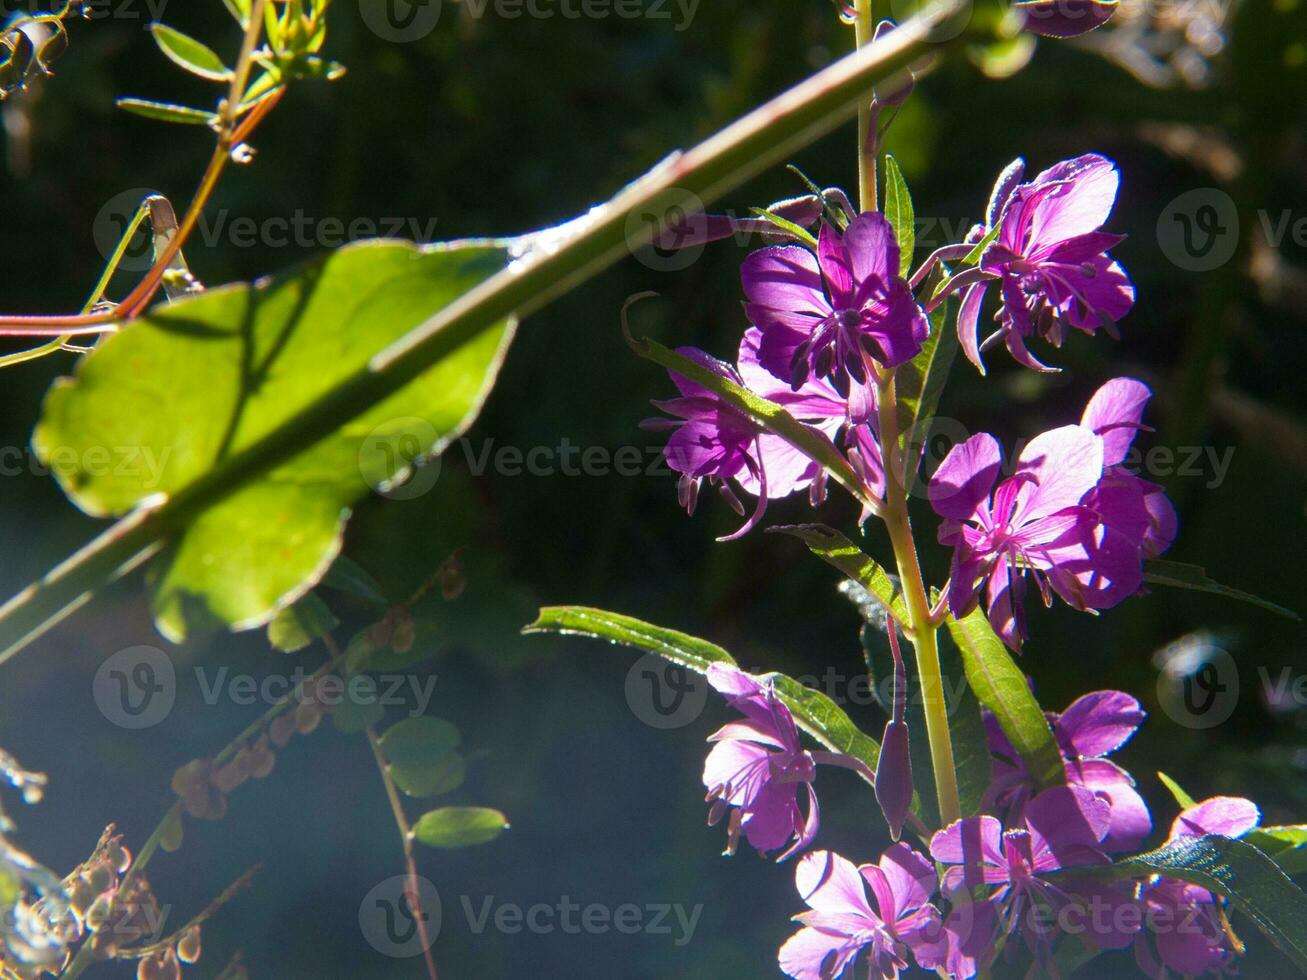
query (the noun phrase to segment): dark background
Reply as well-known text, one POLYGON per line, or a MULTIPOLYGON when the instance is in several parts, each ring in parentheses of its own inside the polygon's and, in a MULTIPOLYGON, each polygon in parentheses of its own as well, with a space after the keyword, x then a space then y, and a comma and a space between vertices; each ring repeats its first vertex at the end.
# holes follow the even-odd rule
MULTIPOLYGON (((419 856, 443 898, 444 924, 434 950, 443 980, 502 977, 769 977, 798 905, 789 868, 720 857, 722 830, 704 830, 699 774, 706 735, 727 716, 716 701, 686 727, 663 732, 641 723, 622 693, 631 655, 589 642, 518 636, 539 605, 574 602, 611 608, 712 638, 749 668, 858 674, 857 612, 836 593, 837 576, 790 541, 759 533, 717 545, 736 519, 714 498, 687 520, 668 476, 474 476, 460 451, 446 458, 434 489, 413 501, 366 500, 351 523, 346 551, 400 597, 461 546, 469 582, 462 599, 421 605, 437 694, 429 710, 459 725, 472 765, 465 785, 444 802, 498 806, 513 828, 491 846, 419 856), (487 895, 499 904, 703 905, 692 941, 678 947, 674 935, 472 934, 460 899, 479 909, 487 895)), ((1146 446, 1236 448, 1218 487, 1211 471, 1163 479, 1181 510, 1181 534, 1170 558, 1204 564, 1216 578, 1302 610, 1305 500, 1304 241, 1267 244, 1261 219, 1307 221, 1303 5, 1240 3, 1205 90, 1150 88, 1085 49, 1043 41, 1025 72, 989 82, 961 61, 923 79, 890 137, 922 216, 960 226, 979 217, 995 174, 1018 153, 1035 169, 1092 149, 1119 161, 1123 188, 1109 228, 1131 236, 1117 251, 1140 291, 1120 342, 1076 336, 1055 358, 1066 373, 1037 378, 993 354, 988 380, 959 362, 940 411, 1009 442, 1076 419, 1088 394, 1108 377, 1132 373, 1155 387, 1146 446), (1171 201, 1198 187, 1228 193, 1238 205, 1237 253, 1213 271, 1191 272, 1158 233, 1171 201)), ((327 50, 351 69, 341 82, 297 85, 258 136, 255 163, 229 171, 210 208, 234 216, 435 220, 437 238, 508 234, 551 225, 605 198, 675 148, 689 145, 848 49, 852 35, 823 0, 703 3, 685 31, 672 20, 475 18, 451 3, 425 40, 393 45, 367 30, 353 1, 338 0, 327 50)), ((1225 598, 1162 590, 1098 617, 1033 609, 1025 665, 1051 709, 1102 685, 1133 691, 1150 709, 1150 721, 1122 755, 1164 827, 1175 810, 1153 773, 1165 770, 1199 798, 1224 792, 1255 797, 1271 824, 1307 817, 1307 712, 1267 709, 1261 677, 1306 671, 1303 627, 1225 598), (1182 639, 1228 650, 1237 665, 1237 706, 1227 722, 1202 731, 1158 706, 1158 652, 1182 639)), ((205 930, 206 958, 187 975, 212 976, 241 947, 253 977, 421 977, 421 964, 377 955, 358 929, 358 905, 373 885, 402 871, 399 842, 365 741, 325 727, 285 751, 272 778, 240 789, 222 824, 188 823, 184 850, 157 858, 149 875, 180 923, 251 864, 264 865, 256 883, 205 930)), ((0 670, 1 744, 52 781, 44 804, 17 810, 20 843, 57 870, 76 865, 111 820, 138 846, 169 804, 171 771, 219 748, 262 709, 202 701, 191 667, 269 675, 321 663, 322 650, 271 654, 260 634, 212 637, 170 652, 179 667, 178 703, 164 723, 140 733, 120 730, 97 712, 91 683, 103 658, 135 643, 167 647, 148 623, 140 575, 132 575, 0 670)), ((112 19, 77 25, 57 75, 20 104, 31 139, 9 139, 0 173, 0 307, 10 313, 77 309, 103 265, 92 234, 101 206, 127 189, 156 188, 183 207, 211 150, 203 131, 134 119, 112 107, 116 95, 200 101, 211 91, 176 71, 154 48, 141 0, 112 19)), ((616 314, 629 293, 656 289, 666 298, 640 312, 643 331, 731 356, 743 325, 736 268, 745 251, 727 241, 677 272, 660 271, 656 255, 626 260, 526 322, 471 446, 656 446, 636 425, 669 390, 667 378, 624 348, 616 314)), ((98 530, 25 460, 2 481, 0 591, 9 596, 98 530)), ((867 861, 884 845, 866 788, 838 773, 822 776, 823 844, 867 861)), ((191 268, 210 285, 276 271, 314 254, 314 248, 236 247, 227 239, 187 246, 191 268)), ((64 354, 3 374, 0 445, 26 448, 47 385, 73 362, 64 354)), ((807 149, 794 161, 822 184, 854 184, 852 125, 807 149)), ((232 53, 239 37, 217 1, 169 5, 164 19, 232 53)), ((737 213, 802 190, 779 168, 721 202, 737 213)), ((1252 951, 1244 975, 1275 978, 1289 970, 1246 920, 1235 920, 1252 951)), ((939 581, 946 555, 931 543, 932 517, 917 514, 928 570, 939 581)), ((366 623, 367 608, 327 592, 348 633, 366 623)), ((834 498, 821 518, 848 528, 856 514, 834 498)), ((797 499, 774 506, 773 523, 807 519, 797 499)), ((884 724, 875 706, 849 707, 869 732, 884 724)), ((1124 960, 1097 962, 1086 975, 1129 974, 1124 960)), ((873 526, 866 547, 883 558, 887 548, 873 526)))

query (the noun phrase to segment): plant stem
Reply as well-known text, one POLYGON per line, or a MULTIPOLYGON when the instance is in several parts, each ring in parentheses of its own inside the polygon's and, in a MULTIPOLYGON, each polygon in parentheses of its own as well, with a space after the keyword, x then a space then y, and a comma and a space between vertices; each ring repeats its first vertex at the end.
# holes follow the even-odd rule
POLYGON ((908 513, 903 454, 899 445, 898 411, 894 378, 890 371, 878 387, 878 416, 886 486, 886 496, 883 516, 891 542, 910 619, 905 628, 915 651, 940 816, 945 827, 962 817, 938 649, 937 626, 932 622, 929 600, 921 570, 908 513))
MULTIPOLYGON (((876 137, 875 128, 877 124, 869 97, 864 96, 858 107, 858 169, 860 210, 864 212, 878 210, 877 165, 876 137)), ((873 9, 873 0, 855 0, 855 44, 858 49, 864 48, 872 42, 875 28, 873 9)))
POLYGON ((683 214, 686 199, 708 203, 839 125, 869 88, 943 45, 927 40, 928 26, 960 10, 964 0, 940 0, 911 23, 831 65, 684 153, 676 154, 606 204, 595 209, 548 248, 534 249, 457 299, 370 360, 368 364, 262 438, 239 451, 163 503, 124 518, 0 609, 0 662, 16 652, 88 599, 91 592, 149 558, 166 538, 185 529, 198 516, 403 387, 455 349, 507 317, 530 314, 645 244, 683 214), (653 225, 636 217, 660 216, 653 225))
POLYGON ((431 948, 432 942, 426 927, 426 920, 419 903, 418 875, 413 845, 412 829, 406 818, 401 799, 380 745, 380 741, 373 726, 369 726, 366 733, 391 806, 395 821, 401 837, 405 861, 410 909, 418 931, 418 938, 422 944, 429 980, 439 980, 431 948))

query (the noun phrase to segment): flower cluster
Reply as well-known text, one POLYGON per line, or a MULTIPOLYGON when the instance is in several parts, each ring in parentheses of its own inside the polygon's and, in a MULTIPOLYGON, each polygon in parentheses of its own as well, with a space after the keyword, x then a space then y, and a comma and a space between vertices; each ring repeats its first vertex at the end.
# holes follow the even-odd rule
MULTIPOLYGON (((1116 197, 1119 171, 1103 156, 1088 154, 1058 163, 1026 182, 1022 160, 1006 168, 993 190, 985 224, 972 230, 967 241, 938 250, 909 279, 902 276, 902 257, 892 224, 880 212, 853 214, 844 195, 830 196, 825 207, 785 212, 819 224, 815 238, 757 249, 740 269, 748 326, 733 366, 691 347, 678 352, 699 366, 783 407, 820 439, 842 449, 862 487, 864 514, 885 495, 887 447, 881 446, 880 394, 898 367, 917 358, 930 334, 930 311, 951 295, 961 296, 956 326, 960 346, 982 372, 981 351, 1002 340, 1020 365, 1049 370, 1029 353, 1026 342, 1036 335, 1060 346, 1069 326, 1089 334, 1114 327, 1133 305, 1134 290, 1120 265, 1107 254, 1123 237, 1102 231, 1116 197), (1002 297, 996 332, 979 342, 978 319, 991 286, 1002 297)), ((995 630, 1012 649, 1019 649, 1026 634, 1023 596, 1032 579, 1046 605, 1056 596, 1078 611, 1107 609, 1142 590, 1144 560, 1164 552, 1176 534, 1176 515, 1162 490, 1123 467, 1152 392, 1142 382, 1122 377, 1105 383, 1091 399, 1079 422, 1044 433, 1029 441, 1006 477, 998 440, 983 432, 953 447, 928 484, 930 502, 943 520, 938 538, 954 552, 946 602, 954 617, 967 614, 983 594, 995 630)), ((692 513, 705 480, 743 517, 748 511, 736 490, 757 500, 748 519, 728 540, 745 534, 761 521, 768 502, 805 490, 814 506, 824 500, 827 473, 820 464, 721 395, 672 371, 680 397, 653 403, 667 415, 643 423, 650 430, 671 430, 664 457, 679 475, 679 502, 692 513)))
MULTIPOLYGON (((989 722, 993 778, 979 815, 967 817, 923 838, 924 852, 903 841, 891 845, 874 864, 857 865, 830 850, 808 851, 795 864, 796 888, 808 910, 794 917, 801 927, 779 950, 780 969, 797 980, 834 980, 862 956, 873 977, 894 978, 911 963, 959 980, 987 971, 1003 949, 1023 948, 1051 972, 1058 939, 1072 938, 1104 951, 1132 948, 1140 967, 1151 976, 1222 974, 1233 962, 1238 944, 1224 923, 1223 900, 1202 887, 1160 876, 1114 882, 1092 873, 1111 863, 1110 854, 1138 848, 1152 832, 1152 818, 1129 773, 1106 758, 1131 738, 1145 716, 1136 699, 1120 691, 1098 691, 1078 699, 1064 712, 1048 716, 1065 763, 1065 784, 1040 790, 991 715, 989 722)), ((782 860, 809 848, 818 833, 818 808, 813 782, 818 761, 860 768, 847 757, 803 750, 794 718, 769 680, 716 664, 709 671, 710 682, 744 718, 714 732, 704 774, 715 823, 730 808, 731 854, 741 834, 761 853, 784 849, 782 860), (807 815, 797 803, 800 784, 807 791, 807 815)), ((1188 807, 1174 820, 1166 844, 1211 834, 1239 838, 1258 825, 1258 807, 1243 798, 1217 797, 1188 807)))

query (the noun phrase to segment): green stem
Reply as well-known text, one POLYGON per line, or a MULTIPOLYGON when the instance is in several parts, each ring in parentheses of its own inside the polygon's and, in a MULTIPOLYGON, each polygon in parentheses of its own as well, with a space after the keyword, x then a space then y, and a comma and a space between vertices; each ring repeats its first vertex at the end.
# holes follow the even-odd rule
POLYGON ((878 392, 878 416, 886 485, 886 496, 883 516, 893 549, 910 620, 905 626, 915 652, 941 822, 946 826, 962 817, 944 687, 938 652, 937 626, 932 622, 928 597, 911 528, 908 510, 903 455, 899 443, 898 408, 893 374, 889 372, 880 384, 878 392))
MULTIPOLYGON (((858 108, 858 169, 860 210, 864 212, 878 210, 878 175, 875 126, 870 99, 865 94, 858 108)), ((872 43, 875 27, 873 8, 873 0, 855 0, 855 12, 854 27, 856 48, 861 49, 872 43)))
POLYGON ((462 296, 371 360, 366 366, 267 435, 238 452, 162 504, 127 517, 0 608, 0 661, 6 659, 87 600, 93 591, 149 558, 166 538, 185 529, 200 514, 325 437, 415 379, 456 348, 507 317, 532 313, 649 241, 656 228, 639 218, 658 214, 661 228, 682 212, 686 200, 708 203, 840 125, 873 84, 888 78, 942 45, 925 39, 930 26, 961 9, 964 0, 940 0, 907 27, 841 59, 685 153, 674 156, 590 214, 552 248, 534 250, 462 296))

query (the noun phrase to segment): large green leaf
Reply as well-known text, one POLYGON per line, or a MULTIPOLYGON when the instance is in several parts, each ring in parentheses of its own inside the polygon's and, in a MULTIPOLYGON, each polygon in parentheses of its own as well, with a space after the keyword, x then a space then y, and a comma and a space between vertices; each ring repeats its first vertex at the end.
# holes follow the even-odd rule
MULTIPOLYGON (((185 491, 214 467, 287 422, 370 362, 379 351, 505 264, 505 251, 482 243, 422 248, 394 241, 353 245, 273 279, 218 288, 161 309, 107 338, 49 393, 34 439, 36 449, 78 507, 95 516, 118 516, 185 491)), ((495 376, 513 329, 502 322, 476 334, 423 374, 349 423, 207 509, 175 533, 152 568, 153 608, 159 629, 178 641, 200 626, 247 628, 262 625, 316 582, 336 556, 349 506, 369 491, 403 479, 416 458, 438 452, 472 423, 495 376)))
MULTIPOLYGON (((657 654, 674 663, 701 673, 714 663, 735 664, 734 659, 722 648, 693 636, 646 623, 631 617, 591 608, 569 607, 542 607, 536 621, 525 627, 522 632, 586 636, 657 654)), ((874 772, 879 755, 879 744, 856 727, 845 712, 827 696, 783 675, 771 674, 777 694, 790 709, 799 727, 829 749, 853 756, 874 772)))
POLYGON ((1144 564, 1144 580, 1149 583, 1209 593, 1249 603, 1296 621, 1300 621, 1302 617, 1298 613, 1248 592, 1223 585, 1210 578, 1203 567, 1160 559, 1149 559, 1144 564))
POLYGON ((948 629, 961 654, 967 680, 980 703, 994 713, 1000 725, 1038 783, 1045 786, 1063 782, 1065 777, 1063 762, 1047 718, 1031 691, 1027 679, 990 625, 983 610, 979 607, 960 621, 949 618, 948 629))
POLYGON ((1185 838, 1154 851, 1128 858, 1103 868, 1075 868, 1074 873, 1098 876, 1138 878, 1156 874, 1188 881, 1224 895, 1278 946, 1300 971, 1307 972, 1307 896, 1266 854, 1248 842, 1217 836, 1185 838))

